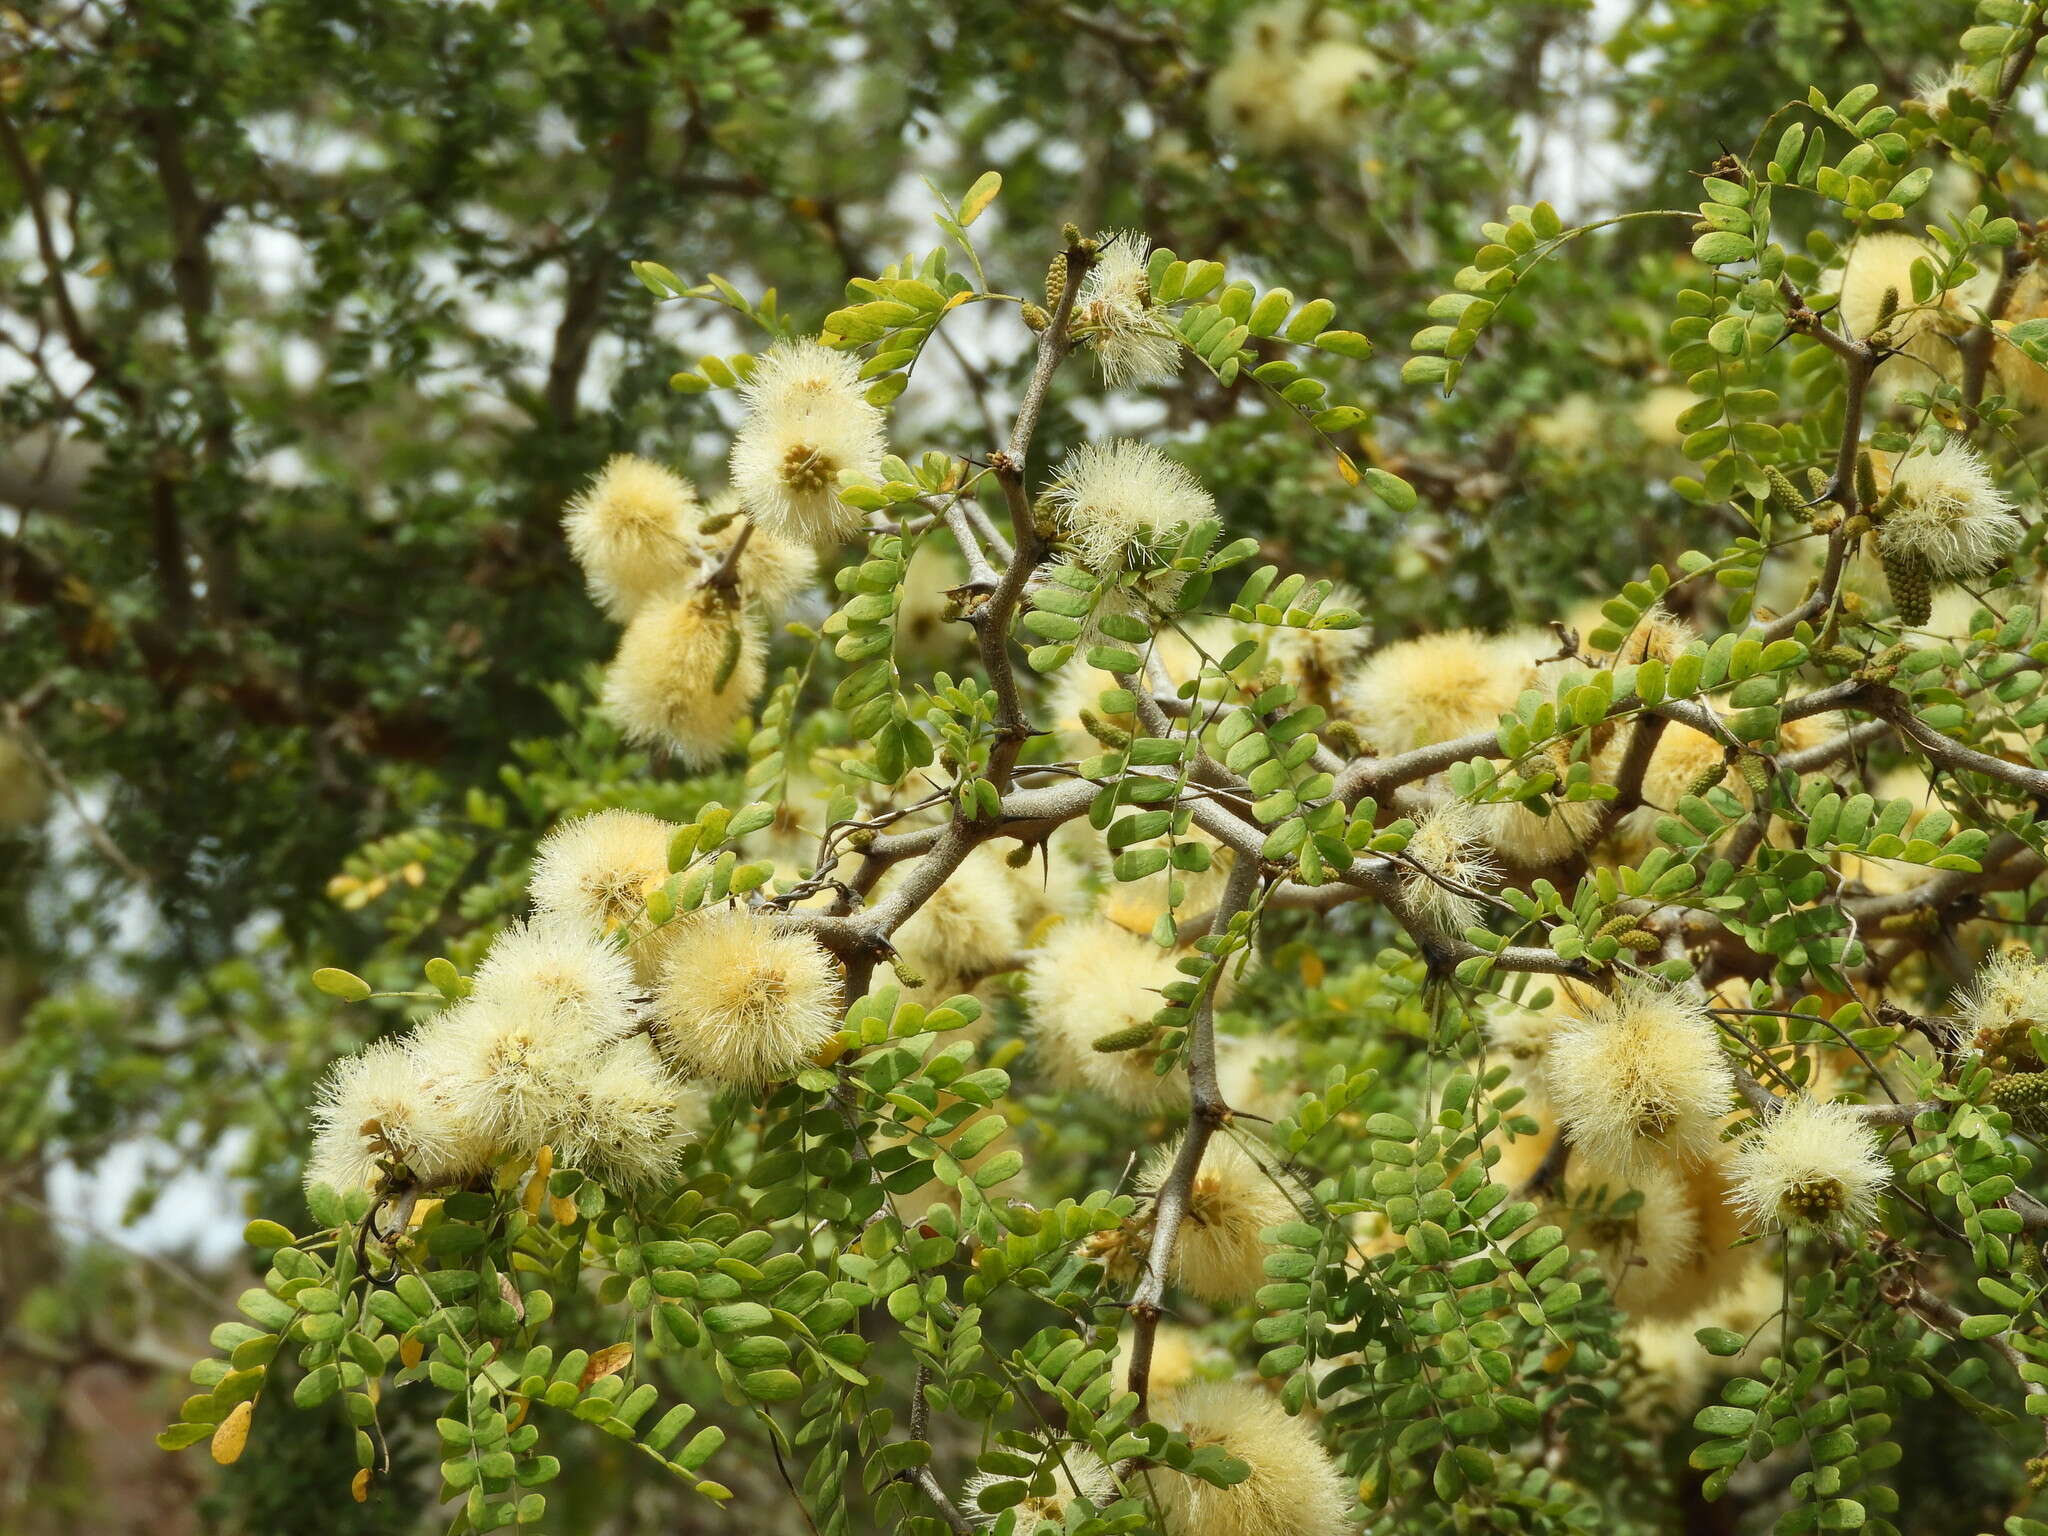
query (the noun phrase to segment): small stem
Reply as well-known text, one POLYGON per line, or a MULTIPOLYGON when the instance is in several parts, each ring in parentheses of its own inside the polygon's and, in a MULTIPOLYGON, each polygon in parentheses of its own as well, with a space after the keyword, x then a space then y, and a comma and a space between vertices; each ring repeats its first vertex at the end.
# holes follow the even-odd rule
POLYGON ((988 778, 1000 793, 1010 788, 1018 755, 1034 731, 1024 713, 1009 652, 1010 628, 1026 588, 1048 551, 1038 531, 1025 485, 1029 451, 1053 378, 1071 346, 1068 324, 1082 279, 1095 260, 1091 246, 1075 242, 1063 254, 1065 271, 1060 297, 1044 330, 1040 333, 1036 361, 1012 427, 1007 449, 991 455, 990 467, 1003 490, 1010 516, 1015 550, 988 601, 975 610, 973 618, 981 661, 997 696, 996 741, 990 756, 988 778))
MULTIPOLYGON (((1214 978, 1195 1005, 1186 1045, 1190 1095, 1190 1123, 1152 1209, 1152 1229, 1144 1270, 1127 1308, 1133 1320, 1133 1336, 1126 1386, 1139 1397, 1137 1419, 1142 1421, 1148 1410, 1150 1373, 1164 1293, 1179 1232, 1209 1140, 1232 1113, 1221 1094, 1216 1075, 1214 1025, 1214 978)), ((1254 862, 1240 859, 1232 868, 1211 931, 1224 932, 1235 915, 1249 907, 1259 879, 1254 862)))
POLYGON ((992 592, 998 584, 997 574, 984 553, 982 542, 960 502, 956 499, 942 514, 945 523, 961 553, 967 566, 968 585, 992 592))
POLYGON ((755 528, 752 518, 745 518, 719 564, 706 579, 704 585, 707 590, 721 594, 729 601, 737 595, 741 560, 755 528))

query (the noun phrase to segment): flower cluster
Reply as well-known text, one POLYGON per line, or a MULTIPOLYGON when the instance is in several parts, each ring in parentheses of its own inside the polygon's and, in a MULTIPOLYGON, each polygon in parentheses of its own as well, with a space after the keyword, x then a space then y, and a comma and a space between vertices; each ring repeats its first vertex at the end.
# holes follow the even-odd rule
POLYGON ((1320 1443, 1310 1419, 1290 1416, 1272 1395, 1257 1385, 1238 1381, 1196 1381, 1170 1393, 1159 1403, 1159 1421, 1180 1431, 1196 1449, 1215 1445, 1249 1469, 1245 1479, 1222 1488, 1187 1474, 1158 1469, 1147 1474, 1148 1491, 1158 1504, 1168 1536, 1337 1536, 1350 1527, 1345 1517, 1353 1500, 1350 1487, 1320 1443))
POLYGON ((1686 991, 1630 982, 1610 994, 1589 994, 1560 1023, 1546 1047, 1545 1086, 1571 1144, 1599 1163, 1626 1171, 1658 1151, 1681 1164, 1699 1162, 1716 1143, 1719 1122, 1731 1103, 1734 1085, 1712 1019, 1703 1003, 1686 991))
MULTIPOLYGON (((1200 1308, 1285 1307, 1307 1263, 1289 1230, 1324 1199, 1357 1222, 1335 1233, 1346 1259, 1445 1252, 1446 1231, 1360 1198, 1356 1159, 1308 1175, 1311 1137, 1341 1113, 1379 1139, 1370 1155, 1398 1165, 1404 1117, 1358 1102, 1365 1094, 1421 1088, 1439 1204, 1521 1188, 1506 1227, 1554 1219, 1598 1271, 1574 1270, 1569 1294, 1619 1307, 1636 1361, 1665 1359, 1670 1402, 1700 1389, 1659 1330, 1742 1318, 1787 1232, 1840 1243, 1874 1220, 1893 1166, 1866 1110, 1833 1099, 1795 1033, 1758 1086, 1722 1036, 1773 984, 1703 983, 1655 912, 1665 872, 1597 867, 1673 840, 1658 820, 1702 795, 1765 813, 1794 773, 1768 757, 1841 730, 1825 715, 1754 731, 1756 685, 1662 710, 1647 681, 1695 645, 1692 624, 1631 594, 1593 645, 1612 670, 1587 687, 1576 630, 1454 631, 1372 647, 1364 630, 1289 628, 1251 594, 1217 620, 1175 615, 1213 498, 1189 469, 1153 445, 1116 439, 1071 448, 1031 503, 1014 453, 988 470, 1009 492, 1021 556, 977 536, 962 500, 907 509, 890 531, 912 542, 949 517, 965 563, 908 574, 879 555, 839 585, 904 620, 905 648, 932 643, 973 599, 991 693, 941 677, 909 706, 895 648, 873 667, 891 726, 929 727, 946 752, 925 775, 818 732, 786 778, 832 801, 830 835, 808 837, 794 808, 746 817, 754 845, 807 883, 726 900, 671 918, 673 826, 623 809, 566 824, 536 854, 529 917, 503 930, 445 1013, 340 1065, 321 1089, 313 1180, 352 1188, 447 1187, 549 1157, 631 1188, 674 1173, 714 1091, 729 1105, 796 1077, 801 1131, 857 1182, 877 1254, 909 1228, 943 1239, 1044 1218, 974 1197, 1019 1169, 986 1166, 1014 1068, 1074 1115, 1141 1124, 1152 1150, 1127 1158, 1115 1191, 1055 1236, 1062 1286, 1126 1288, 1138 1330, 1156 1328, 1164 1286, 1200 1308), (1519 1115, 1489 1119, 1469 1077, 1396 1079, 1421 1006, 1375 1039, 1376 1078, 1310 1031, 1263 1038, 1225 1015, 1254 966, 1267 905, 1317 906, 1324 884, 1374 894, 1427 957, 1433 983, 1498 967, 1564 972, 1555 994, 1493 1011, 1486 1046, 1510 1065, 1480 1081, 1519 1115), (986 617, 1034 601, 1040 636, 1096 638, 1056 603, 1099 587, 1096 630, 1145 652, 1134 662, 1043 647, 1052 729, 1018 729, 1017 679, 985 649, 1018 638, 986 617), (1121 860, 1116 879, 1061 840, 1080 806, 1121 860), (1515 949, 1458 942, 1497 908, 1521 914, 1515 949), (1015 1008, 1000 1024, 927 1011, 970 990, 1015 1008), (1327 835, 1310 844, 1254 828, 1309 802, 1327 835), (1234 751, 1284 738, 1326 729, 1285 763, 1234 751), (1046 737, 996 763, 990 723, 1008 737, 1046 737), (1347 800, 1336 785, 1359 767, 1387 769, 1347 800), (852 1039, 884 1050, 829 1073, 852 1039), (1185 741, 1161 741, 1160 714, 1187 721, 1185 741), (1265 1140, 1259 1121, 1300 1115, 1265 1140), (989 1069, 968 1069, 992 1033, 989 1069)), ((813 548, 854 535, 863 517, 838 492, 882 464, 883 426, 852 354, 806 340, 776 345, 746 373, 728 508, 706 512, 689 483, 646 460, 619 458, 568 509, 566 532, 598 603, 624 627, 604 701, 632 740, 665 743, 691 767, 720 756, 766 676, 762 616, 815 576, 813 548)), ((1007 1439, 963 1493, 971 1520, 1010 1507, 1020 1530, 1072 1524, 1138 1479, 1170 1536, 1315 1536, 1340 1529, 1356 1495, 1282 1393, 1210 1379, 1193 1350, 1159 1352, 1148 1413, 1246 1469, 1221 1486, 1151 1456, 1113 1468, 1061 1435, 1007 1439)), ((1947 580, 1979 576, 2012 554, 2024 530, 1992 470, 1960 436, 1877 462, 1882 501, 1825 525, 1835 566, 1852 534, 1947 580)), ((1211 98, 1246 141, 1304 145, 1346 114, 1370 61, 1332 11, 1292 0, 1251 12, 1211 98), (1255 91, 1285 65, 1292 92, 1255 91)), ((1170 379, 1180 342, 1151 295, 1142 237, 1107 237, 1073 297, 1074 338, 1112 385, 1170 379)), ((1927 247, 1882 234, 1856 244, 1840 277, 1850 359, 1945 340, 1943 307, 1900 304, 1927 247)), ((1960 1003, 1966 1066, 2038 1070, 2032 1031, 2048 1014, 2048 967, 2018 952, 1993 959, 1960 1003)), ((1682 405, 1663 387, 1643 401, 1641 439, 1668 449, 1682 405)), ((1392 1012, 1412 1007, 1402 960, 1379 961, 1392 1012)), ((1426 993, 1431 1042, 1461 993, 1426 993)), ((845 720, 879 719, 856 688, 840 691, 845 720)), ((891 1281, 891 1314, 934 1293, 891 1281)), ((1283 955, 1320 989, 1319 956, 1283 955)), ((1281 1375, 1333 1366, 1307 1349, 1281 1375)), ((1802 642, 1791 665, 1840 664, 1802 642)))
POLYGON ((692 485, 667 469, 631 455, 620 455, 569 505, 563 520, 569 543, 601 608, 626 627, 605 678, 605 707, 631 741, 665 745, 689 766, 705 766, 722 755, 766 678, 761 623, 816 577, 816 558, 806 546, 723 511, 707 516, 692 485))
POLYGON ((1359 44, 1357 25, 1341 8, 1314 0, 1281 0, 1246 11, 1234 31, 1229 56, 1211 79, 1208 98, 1210 119, 1219 135, 1261 153, 1343 148, 1357 137, 1364 111, 1355 88, 1378 73, 1375 57, 1359 44))
POLYGON ((732 483, 749 513, 771 532, 809 544, 835 543, 856 531, 863 515, 840 500, 837 489, 845 475, 874 475, 885 450, 882 412, 865 399, 858 359, 809 339, 779 343, 758 358, 741 391, 747 415, 733 442, 730 459, 732 483))
MULTIPOLYGON (((1264 1262, 1268 1250, 1261 1233, 1296 1219, 1307 1203, 1307 1195, 1290 1175, 1270 1162, 1271 1156, 1228 1136, 1211 1137, 1188 1190, 1187 1205, 1172 1253, 1172 1278, 1189 1295, 1226 1305, 1249 1299, 1265 1281, 1264 1262)), ((1142 1193, 1156 1195, 1166 1182, 1183 1146, 1179 1138, 1154 1150, 1140 1171, 1135 1186, 1142 1193)))
POLYGON ((2022 945, 1997 950, 1983 965, 1955 1002, 1960 1025, 1960 1043, 1993 1066, 2007 1071, 2039 1071, 2043 1065, 2030 1037, 2035 1029, 2048 1029, 2048 965, 2022 945))
POLYGON ((461 1000, 402 1037, 383 1040, 339 1064, 323 1083, 313 1112, 318 1134, 306 1181, 338 1188, 432 1187, 467 1181, 502 1163, 532 1164, 547 1147, 558 1164, 588 1167, 624 1187, 654 1181, 671 1171, 716 1087, 752 1088, 790 1076, 815 1057, 839 1025, 840 981, 835 964, 815 942, 742 908, 715 906, 658 924, 649 920, 648 898, 666 880, 672 825, 639 813, 608 810, 565 824, 538 850, 529 891, 534 915, 495 937, 461 1000))
POLYGON ((1802 1096, 1780 1104, 1738 1146, 1729 1161, 1739 1205, 1753 1226, 1760 1228, 1805 1226, 1854 1228, 1875 1216, 1878 1194, 1889 1181, 1892 1169, 1871 1129, 1853 1106, 1802 1096))
POLYGON ((1185 581, 1184 573, 1165 568, 1186 528, 1213 515, 1214 503, 1208 492, 1189 471, 1152 445, 1124 440, 1083 444, 1063 460, 1046 496, 1062 534, 1083 564, 1098 577, 1112 580, 1131 571, 1140 574, 1139 590, 1147 601, 1159 606, 1169 605, 1185 581))
POLYGON ((633 965, 615 943, 599 932, 557 914, 544 913, 499 934, 479 968, 469 996, 403 1037, 382 1040, 338 1065, 323 1083, 313 1111, 317 1135, 306 1181, 340 1189, 406 1182, 427 1188, 463 1182, 502 1162, 531 1163, 545 1146, 562 1163, 587 1166, 624 1185, 648 1182, 669 1171, 702 1112, 702 1093, 666 1071, 637 1030, 633 965))
POLYGON ((1919 558, 1935 578, 1956 580, 1981 576, 2004 559, 2016 545, 2025 530, 1983 459, 1961 439, 1950 438, 1932 450, 1915 451, 1890 466, 1889 490, 1878 536, 1884 551, 1919 558))
MULTIPOLYGON (((1338 708, 1380 752, 1390 755, 1465 737, 1490 735, 1527 691, 1551 692, 1561 675, 1554 638, 1529 629, 1491 637, 1462 629, 1395 643, 1369 654, 1337 689, 1338 708)), ((1506 800, 1478 805, 1457 824, 1462 841, 1482 841, 1509 866, 1531 868, 1555 862, 1583 848, 1603 826, 1601 805, 1597 799, 1550 796, 1541 804, 1506 800)), ((1569 779, 1574 764, 1562 745, 1549 750, 1544 768, 1560 787, 1569 779)), ((1467 870, 1468 881, 1485 878, 1488 869, 1475 864, 1467 870)), ((1433 781, 1441 794, 1444 780, 1433 781)))
POLYGON ((1101 237, 1097 257, 1080 282, 1069 325, 1070 333, 1094 354, 1107 386, 1167 382, 1176 374, 1180 343, 1172 323, 1154 303, 1148 275, 1149 239, 1135 232, 1124 231, 1101 237))

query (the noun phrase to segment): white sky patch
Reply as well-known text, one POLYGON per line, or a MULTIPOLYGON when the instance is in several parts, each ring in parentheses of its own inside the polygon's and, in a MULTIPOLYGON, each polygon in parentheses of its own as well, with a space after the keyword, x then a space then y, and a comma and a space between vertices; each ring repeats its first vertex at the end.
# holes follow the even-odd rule
POLYGON ((47 1203, 56 1216, 59 1234, 68 1242, 82 1244, 105 1239, 143 1252, 187 1255, 194 1263, 210 1269, 224 1268, 241 1251, 247 1183, 231 1174, 246 1149, 250 1134, 236 1127, 195 1167, 188 1154, 156 1138, 118 1142, 87 1171, 61 1161, 48 1170, 47 1203), (130 1207, 151 1183, 160 1190, 139 1214, 130 1207))

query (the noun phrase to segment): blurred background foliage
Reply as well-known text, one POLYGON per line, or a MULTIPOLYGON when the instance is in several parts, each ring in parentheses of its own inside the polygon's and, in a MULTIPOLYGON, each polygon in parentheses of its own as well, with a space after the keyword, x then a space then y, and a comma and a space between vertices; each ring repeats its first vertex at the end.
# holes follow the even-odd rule
MULTIPOLYGON (((1406 338, 1503 208, 1547 196, 1569 221, 1637 207, 1690 208, 1700 176, 1790 99, 1876 81, 1893 97, 1948 60, 1970 7, 1926 0, 1341 0, 1372 59, 1317 142, 1255 146, 1210 101, 1241 4, 1094 0, 507 0, 495 5, 379 0, 59 0, 0 13, 0 778, 0 1531, 402 1531, 432 1513, 338 1497, 352 1466, 339 1424, 272 1406, 258 1422, 268 1453, 226 1473, 151 1445, 198 1338, 243 1280, 233 1238, 249 1214, 301 1219, 302 1113, 313 1078, 376 1022, 314 997, 305 975, 332 962, 402 985, 517 897, 516 882, 465 896, 565 813, 616 803, 677 816, 738 786, 628 753, 588 709, 589 671, 611 640, 560 540, 561 503, 611 453, 635 449, 719 485, 729 402, 666 387, 696 355, 756 344, 706 307, 653 305, 628 260, 723 275, 813 329, 851 277, 933 242, 925 180, 952 196, 996 166, 1004 196, 974 233, 995 282, 1021 291, 1057 247, 1060 224, 1123 229, 1335 304, 1380 350, 1350 378, 1375 415, 1353 450, 1414 482, 1422 504, 1399 517, 1343 480, 1309 434, 1273 430, 1254 392, 1198 372, 1114 403, 1115 421, 1169 428, 1226 520, 1283 566, 1350 582, 1380 634, 1556 618, 1713 530, 1664 483, 1679 470, 1662 306, 1692 265, 1682 222, 1631 223, 1578 241, 1508 303, 1454 401, 1398 382, 1406 338)), ((560 1530, 767 1528, 796 1518, 765 1459, 725 1458, 744 1509, 728 1517, 641 1476, 624 1449, 590 1446, 558 1486, 560 1530)), ((1314 958, 1282 948, 1265 1006, 1314 1039, 1369 1015, 1388 1039, 1428 1027, 1367 925, 1321 925, 1314 958)), ((958 328, 958 351, 897 406, 897 449, 988 441, 981 403, 1014 399, 1029 350, 1011 318, 958 328)), ((1903 1429, 1928 1530, 1986 1486, 1936 1413, 1903 1429)), ((1047 1160, 1083 1166, 1116 1142, 1085 1115, 1045 1132, 1047 1160)), ((1049 462, 1113 408, 1061 394, 1040 441, 1049 462)), ((1675 1529, 1681 1495, 1647 1484, 1642 1528, 1675 1529)), ((2041 97, 2030 88, 2009 123, 2022 147, 2037 139, 2041 97)))

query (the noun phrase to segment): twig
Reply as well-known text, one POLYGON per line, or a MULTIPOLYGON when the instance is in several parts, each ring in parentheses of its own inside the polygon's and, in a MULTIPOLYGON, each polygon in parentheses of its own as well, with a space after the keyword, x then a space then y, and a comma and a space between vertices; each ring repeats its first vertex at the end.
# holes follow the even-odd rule
POLYGON ((729 602, 737 592, 741 562, 754 529, 754 520, 749 517, 744 519, 718 565, 704 581, 704 587, 708 591, 719 594, 729 602))
MULTIPOLYGON (((1823 318, 1812 311, 1788 279, 1779 285, 1788 305, 1788 322, 1793 330, 1820 342, 1842 359, 1844 367, 1844 417, 1833 476, 1822 497, 1838 502, 1844 520, 1857 514, 1856 464, 1862 441, 1862 426, 1869 380, 1888 353, 1831 330, 1823 318)), ((1766 643, 1789 636, 1800 624, 1810 622, 1833 608, 1846 566, 1850 542, 1839 525, 1828 534, 1822 573, 1813 590, 1802 602, 1762 627, 1761 634, 1766 643)))
POLYGON ((956 498, 941 514, 967 566, 968 585, 991 593, 998 584, 997 575, 984 553, 982 541, 960 500, 956 498))
MULTIPOLYGON (((934 1505, 951 1530, 964 1536, 971 1532, 972 1526, 946 1493, 928 1464, 905 1469, 899 1476, 919 1488, 934 1505)), ((929 1442, 929 1406, 925 1395, 931 1374, 928 1366, 920 1362, 915 1373, 910 1415, 909 1436, 912 1441, 929 1442)))
POLYGON ((44 746, 20 709, 8 702, 0 711, 0 719, 33 759, 42 775, 56 787, 73 809, 92 844, 127 880, 146 889, 152 884, 150 876, 127 856, 88 809, 80 792, 44 746))
POLYGON ((1010 787, 1017 757, 1034 732, 1023 710, 1009 648, 1011 625, 1024 592, 1046 553, 1025 488, 1029 451, 1053 377, 1071 347, 1068 325, 1081 281, 1095 260, 1092 248, 1074 238, 1063 254, 1064 280, 1058 302, 1039 339, 1034 368, 1015 417, 1006 449, 991 455, 990 465, 1008 503, 1015 551, 988 600, 972 614, 982 665, 997 696, 996 741, 990 755, 988 778, 1000 793, 1010 787))
MULTIPOLYGON (((1125 1389, 1138 1395, 1138 1420, 1147 1413, 1152 1360, 1166 1284, 1180 1230, 1209 1140, 1231 1115, 1217 1083, 1214 1030, 1214 983, 1205 986, 1190 1019, 1186 1055, 1190 1095, 1190 1121, 1172 1166, 1155 1199, 1151 1214, 1152 1228, 1143 1271, 1127 1307, 1134 1327, 1125 1389)), ((1222 932, 1234 916, 1249 906, 1259 878, 1254 862, 1240 859, 1232 868, 1212 929, 1222 932)))

